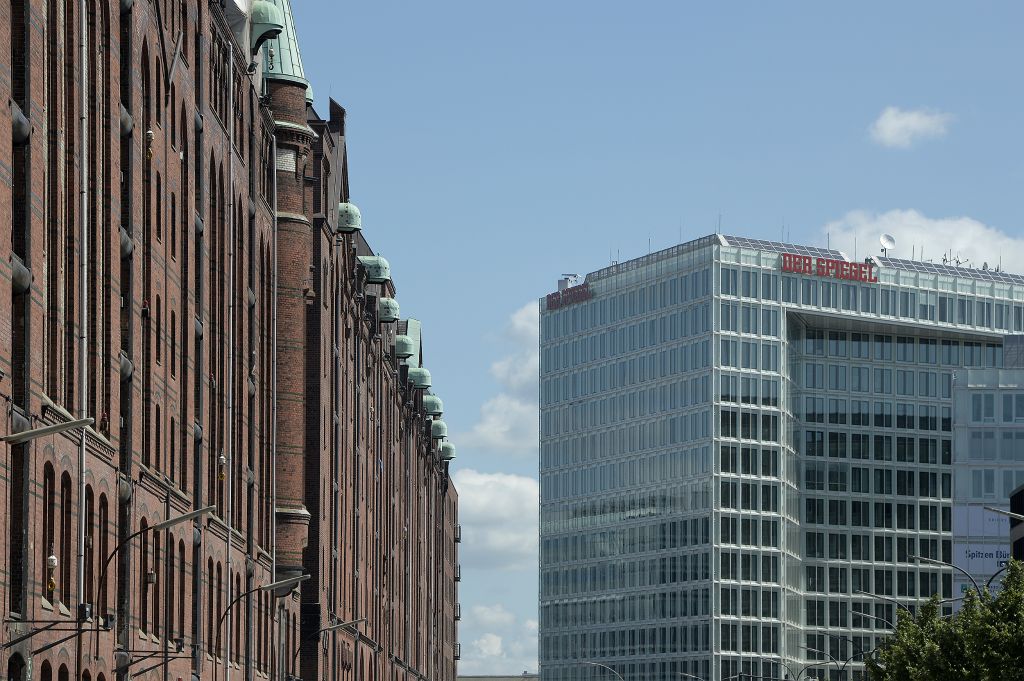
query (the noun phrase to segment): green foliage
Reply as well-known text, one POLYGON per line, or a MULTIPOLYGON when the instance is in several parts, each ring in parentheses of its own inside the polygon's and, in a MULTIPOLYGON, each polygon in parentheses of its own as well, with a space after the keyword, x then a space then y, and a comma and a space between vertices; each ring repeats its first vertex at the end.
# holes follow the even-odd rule
POLYGON ((915 617, 901 610, 896 630, 866 663, 871 681, 1005 681, 1024 680, 1024 563, 1011 561, 998 594, 967 592, 961 610, 954 616, 942 618, 937 596, 923 606, 915 617))

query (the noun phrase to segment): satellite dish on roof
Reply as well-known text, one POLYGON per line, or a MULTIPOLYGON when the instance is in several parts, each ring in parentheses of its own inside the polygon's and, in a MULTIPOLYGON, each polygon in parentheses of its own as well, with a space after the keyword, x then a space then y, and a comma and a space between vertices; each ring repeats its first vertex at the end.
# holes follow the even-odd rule
POLYGON ((883 233, 880 237, 879 241, 882 247, 883 255, 887 257, 887 250, 896 248, 896 243, 894 238, 892 235, 883 233))

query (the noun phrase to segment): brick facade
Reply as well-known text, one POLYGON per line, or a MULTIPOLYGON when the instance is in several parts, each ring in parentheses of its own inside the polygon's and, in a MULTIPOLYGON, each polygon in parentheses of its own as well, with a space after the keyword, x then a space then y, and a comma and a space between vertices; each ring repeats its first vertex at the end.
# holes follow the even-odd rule
POLYGON ((0 113, 0 356, 1 436, 90 416, 93 427, 74 429, 13 444, 0 441, 0 500, 10 531, 0 533, 0 679, 79 680, 273 678, 454 681, 455 672, 457 498, 422 406, 424 391, 413 387, 393 347, 398 325, 377 320, 377 299, 396 295, 392 283, 370 284, 356 256, 373 254, 363 235, 337 232, 338 204, 348 200, 343 108, 332 102, 325 121, 308 105, 303 84, 265 78, 248 40, 238 39, 219 4, 192 0, 10 0, 0 13, 0 113), (289 593, 267 593, 257 587, 304 573, 311 577, 289 593), (155 532, 145 528, 208 505, 214 512, 155 532), (327 626, 366 617, 353 628, 320 633, 327 626))

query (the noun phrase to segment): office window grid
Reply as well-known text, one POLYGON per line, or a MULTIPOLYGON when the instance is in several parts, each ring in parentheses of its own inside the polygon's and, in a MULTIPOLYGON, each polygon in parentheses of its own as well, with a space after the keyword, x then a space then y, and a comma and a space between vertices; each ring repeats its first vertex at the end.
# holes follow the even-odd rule
MULTIPOLYGON (((998 336, 946 336, 946 329, 1024 330, 1024 308, 1001 282, 965 281, 940 272, 876 269, 879 283, 854 283, 779 273, 778 253, 808 250, 724 236, 713 267, 702 257, 659 257, 591 279, 591 300, 541 313, 541 519, 540 656, 544 677, 564 681, 580 675, 580 661, 600 661, 641 681, 652 681, 680 672, 718 679, 733 673, 776 675, 782 662, 817 659, 809 647, 844 659, 883 640, 895 607, 859 591, 901 598, 910 607, 933 593, 952 596, 951 571, 914 562, 915 555, 952 560, 953 375, 967 367, 999 366, 1003 356, 998 336), (841 630, 847 641, 825 639, 820 630, 841 630), (894 324, 908 321, 926 323, 900 332, 894 324), (832 325, 820 312, 847 318, 832 325), (859 330, 849 319, 871 321, 859 330)), ((1024 388, 1019 402, 979 399, 984 418, 1024 420, 1024 388)), ((981 458, 1012 451, 1013 437, 978 435, 981 458)), ((994 490, 998 483, 983 471, 966 483, 994 490)), ((820 248, 814 257, 843 258, 820 248)), ((863 670, 854 664, 852 679, 862 678, 863 670)))

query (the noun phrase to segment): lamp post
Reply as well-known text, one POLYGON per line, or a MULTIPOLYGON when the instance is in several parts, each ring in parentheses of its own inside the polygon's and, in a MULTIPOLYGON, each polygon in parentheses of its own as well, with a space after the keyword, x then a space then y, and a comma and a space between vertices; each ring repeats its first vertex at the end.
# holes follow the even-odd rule
MULTIPOLYGON (((358 630, 354 629, 354 625, 368 621, 366 617, 362 617, 354 620, 338 623, 319 629, 315 635, 318 643, 322 634, 328 632, 352 627, 354 632, 358 635, 358 630)), ((301 649, 302 645, 301 640, 293 655, 291 667, 294 668, 296 660, 301 649)))
POLYGON ((991 512, 1006 516, 1012 519, 1020 521, 1024 521, 1024 515, 1001 509, 993 507, 985 506, 983 508, 991 512))
POLYGON ((213 680, 216 681, 217 677, 217 661, 221 646, 221 627, 225 618, 233 606, 239 602, 242 598, 258 591, 275 591, 286 588, 289 590, 300 583, 309 579, 312 575, 304 574, 253 588, 241 593, 230 602, 221 614, 217 622, 216 629, 216 650, 212 651, 213 663, 213 680))
POLYGON ((972 583, 979 596, 981 595, 981 590, 977 582, 971 574, 962 568, 951 563, 926 557, 913 555, 907 555, 912 560, 916 560, 928 563, 950 567, 964 574, 972 583))
POLYGON ((895 598, 855 589, 852 593, 863 595, 882 600, 888 601, 893 603, 898 607, 905 609, 909 613, 913 614, 910 608, 895 598))
POLYGON ((696 679, 698 681, 706 681, 701 677, 700 677, 686 673, 677 671, 676 673, 684 677, 692 679, 696 679))
MULTIPOLYGON (((176 525, 208 514, 215 510, 215 506, 211 505, 162 521, 151 526, 146 526, 132 533, 116 546, 106 558, 100 573, 97 588, 97 603, 103 602, 100 596, 101 592, 105 595, 106 591, 105 587, 106 583, 105 578, 106 572, 113 557, 125 546, 135 538, 147 532, 164 530, 176 525)), ((98 630, 99 626, 99 613, 95 618, 94 636, 96 640, 96 647, 95 656, 99 656, 98 630)))
POLYGON ((81 419, 68 421, 54 424, 10 434, 0 437, 0 441, 13 445, 20 444, 42 436, 56 434, 72 430, 89 426, 93 424, 94 420, 92 417, 81 419))
POLYGON ((624 681, 623 677, 619 673, 609 666, 601 663, 592 662, 588 661, 580 661, 580 664, 584 664, 599 667, 607 670, 613 673, 620 681, 624 681))

